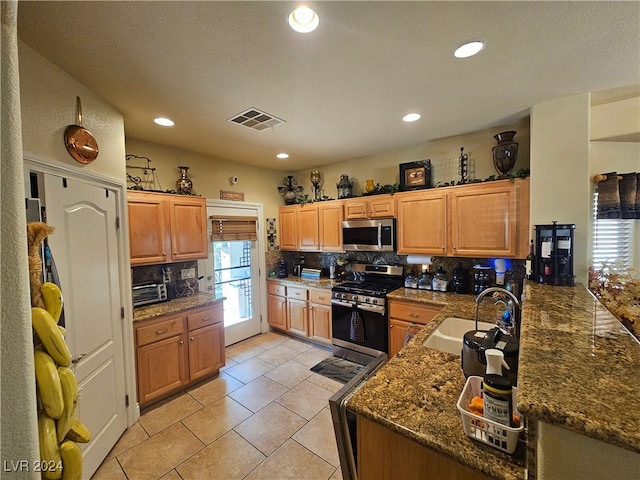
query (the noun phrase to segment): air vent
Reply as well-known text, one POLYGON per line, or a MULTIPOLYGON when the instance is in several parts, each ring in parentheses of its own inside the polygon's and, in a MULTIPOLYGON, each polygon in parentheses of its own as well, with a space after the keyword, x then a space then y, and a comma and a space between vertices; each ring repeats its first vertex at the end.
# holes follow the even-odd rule
POLYGON ((270 128, 285 122, 285 121, 267 113, 261 111, 255 108, 251 108, 227 120, 230 121, 229 122, 244 126, 255 130, 260 131, 270 128))

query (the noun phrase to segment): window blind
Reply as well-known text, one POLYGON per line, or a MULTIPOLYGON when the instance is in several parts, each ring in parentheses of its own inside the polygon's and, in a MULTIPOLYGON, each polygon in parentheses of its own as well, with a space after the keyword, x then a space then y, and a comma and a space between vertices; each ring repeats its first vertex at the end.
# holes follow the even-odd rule
POLYGON ((612 263, 616 262, 618 267, 627 269, 631 267, 633 251, 633 233, 634 225, 633 220, 617 219, 597 219, 598 203, 598 193, 594 193, 594 209, 593 248, 592 265, 596 268, 600 268, 603 262, 612 263))
POLYGON ((211 216, 212 228, 211 241, 217 241, 248 240, 252 241, 257 239, 257 217, 227 216, 218 215, 216 216, 211 216))

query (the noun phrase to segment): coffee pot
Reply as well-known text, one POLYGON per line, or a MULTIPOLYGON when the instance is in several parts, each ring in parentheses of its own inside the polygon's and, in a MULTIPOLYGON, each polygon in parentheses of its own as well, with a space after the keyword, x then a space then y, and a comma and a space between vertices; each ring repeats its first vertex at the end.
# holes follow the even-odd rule
POLYGON ((452 287, 453 293, 460 294, 465 294, 469 293, 469 272, 466 268, 462 267, 462 263, 459 263, 458 267, 453 270, 452 287))

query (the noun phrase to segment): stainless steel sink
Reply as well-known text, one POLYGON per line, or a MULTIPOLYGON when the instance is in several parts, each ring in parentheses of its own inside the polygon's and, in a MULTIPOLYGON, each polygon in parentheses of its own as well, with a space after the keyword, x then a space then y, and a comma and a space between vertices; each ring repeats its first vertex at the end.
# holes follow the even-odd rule
MULTIPOLYGON (((448 317, 430 334, 424 342, 423 345, 430 348, 460 356, 462 347, 464 334, 476 328, 475 320, 453 317, 448 317)), ((478 330, 488 330, 494 327, 496 324, 478 321, 478 330)))

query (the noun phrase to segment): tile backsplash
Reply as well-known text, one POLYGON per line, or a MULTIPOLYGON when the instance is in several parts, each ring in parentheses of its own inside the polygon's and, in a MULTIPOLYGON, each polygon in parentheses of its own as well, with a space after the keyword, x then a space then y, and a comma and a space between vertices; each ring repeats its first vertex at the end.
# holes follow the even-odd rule
POLYGON ((199 275, 197 261, 189 261, 185 262, 139 266, 135 266, 131 268, 132 274, 132 286, 153 283, 167 283, 167 292, 170 299, 186 296, 198 292, 198 283, 197 279, 199 275), (185 279, 181 279, 181 273, 183 269, 194 269, 195 274, 195 278, 185 279))

